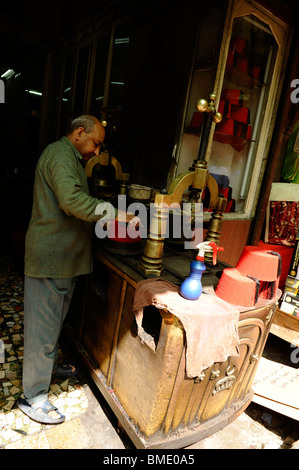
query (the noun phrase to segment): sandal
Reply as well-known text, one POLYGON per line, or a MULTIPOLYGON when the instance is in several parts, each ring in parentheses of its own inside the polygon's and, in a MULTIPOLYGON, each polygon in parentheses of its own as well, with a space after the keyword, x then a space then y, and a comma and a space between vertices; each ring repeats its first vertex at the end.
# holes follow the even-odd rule
POLYGON ((47 400, 40 405, 34 404, 30 405, 25 399, 19 398, 17 401, 17 405, 20 410, 30 418, 35 421, 42 424, 59 424, 65 421, 65 416, 58 411, 58 409, 47 400), (52 418, 49 414, 52 410, 59 414, 60 418, 52 418))
POLYGON ((57 366, 57 367, 53 372, 52 377, 55 379, 65 379, 70 378, 74 376, 79 372, 73 364, 62 364, 64 365, 57 366))

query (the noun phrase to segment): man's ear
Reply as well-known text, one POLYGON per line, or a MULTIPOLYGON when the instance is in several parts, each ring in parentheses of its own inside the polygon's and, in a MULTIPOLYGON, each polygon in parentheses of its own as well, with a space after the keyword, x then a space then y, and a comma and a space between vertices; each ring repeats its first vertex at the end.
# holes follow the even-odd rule
POLYGON ((80 140, 84 132, 85 132, 83 127, 78 127, 77 129, 76 136, 76 140, 80 140))

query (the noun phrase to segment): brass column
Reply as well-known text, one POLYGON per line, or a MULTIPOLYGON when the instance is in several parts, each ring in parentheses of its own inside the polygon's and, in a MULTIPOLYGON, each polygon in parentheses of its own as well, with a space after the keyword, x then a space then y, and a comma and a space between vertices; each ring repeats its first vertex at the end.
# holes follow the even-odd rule
POLYGON ((201 198, 203 190, 207 187, 211 193, 210 204, 211 208, 218 210, 214 215, 214 221, 211 227, 209 237, 217 238, 216 232, 218 228, 220 237, 220 226, 218 221, 223 205, 218 203, 218 186, 215 180, 208 172, 205 157, 212 121, 219 123, 222 119, 222 115, 216 111, 215 106, 216 95, 213 92, 210 96, 210 103, 203 99, 198 101, 196 106, 199 111, 205 113, 204 125, 202 131, 199 151, 197 159, 195 159, 189 172, 184 173, 175 178, 171 184, 167 194, 158 193, 155 198, 153 214, 150 227, 150 233, 147 239, 141 261, 138 267, 147 275, 160 276, 163 270, 162 264, 164 245, 168 216, 168 207, 173 203, 181 203, 182 196, 185 190, 190 186, 195 191, 199 192, 201 198))

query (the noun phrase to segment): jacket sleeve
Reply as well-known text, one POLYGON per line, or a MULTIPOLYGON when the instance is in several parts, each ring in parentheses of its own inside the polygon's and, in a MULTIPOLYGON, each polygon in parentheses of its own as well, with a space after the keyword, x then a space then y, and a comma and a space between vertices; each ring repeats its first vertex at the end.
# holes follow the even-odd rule
POLYGON ((75 155, 70 156, 70 158, 60 158, 60 154, 54 155, 48 165, 46 179, 52 190, 57 198, 59 206, 67 215, 76 217, 85 221, 92 222, 98 221, 106 212, 102 210, 96 211, 97 206, 104 203, 104 208, 110 208, 111 218, 115 217, 115 211, 112 205, 104 201, 91 196, 88 189, 87 177, 82 166, 75 155))

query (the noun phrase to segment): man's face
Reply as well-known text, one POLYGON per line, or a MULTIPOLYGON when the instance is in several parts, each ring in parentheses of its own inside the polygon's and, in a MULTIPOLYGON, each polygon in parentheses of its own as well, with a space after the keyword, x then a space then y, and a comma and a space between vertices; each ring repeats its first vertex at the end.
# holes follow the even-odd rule
POLYGON ((105 137, 105 132, 103 127, 98 124, 96 124, 93 131, 90 133, 86 133, 82 127, 79 127, 76 132, 76 141, 75 145, 77 149, 80 153, 85 161, 87 161, 94 156, 99 154, 101 147, 105 137))

